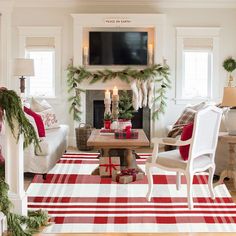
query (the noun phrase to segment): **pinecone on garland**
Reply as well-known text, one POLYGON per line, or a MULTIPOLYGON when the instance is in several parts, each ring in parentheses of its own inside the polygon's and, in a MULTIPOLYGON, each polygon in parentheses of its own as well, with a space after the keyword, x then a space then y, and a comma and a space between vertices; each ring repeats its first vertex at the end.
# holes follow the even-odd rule
POLYGON ((132 104, 132 98, 128 92, 126 91, 121 91, 120 95, 119 106, 119 119, 129 120, 132 119, 134 111, 135 111, 132 104))

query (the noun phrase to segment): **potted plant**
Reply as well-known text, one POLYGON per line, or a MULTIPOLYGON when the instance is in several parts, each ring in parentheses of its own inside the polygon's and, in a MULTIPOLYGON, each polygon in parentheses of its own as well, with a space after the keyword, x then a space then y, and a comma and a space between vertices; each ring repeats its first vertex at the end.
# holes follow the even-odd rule
POLYGON ((119 106, 119 127, 120 129, 124 129, 128 126, 132 127, 131 119, 133 118, 134 109, 132 103, 132 98, 128 92, 126 91, 122 91, 120 95, 119 106))
POLYGON ((111 113, 105 113, 104 116, 104 128, 106 129, 110 129, 112 121, 112 117, 111 113))
POLYGON ((225 70, 229 73, 228 82, 228 87, 231 87, 232 85, 232 83, 234 79, 231 73, 236 69, 236 63, 235 59, 231 58, 233 57, 229 57, 225 59, 223 63, 223 66, 225 70))

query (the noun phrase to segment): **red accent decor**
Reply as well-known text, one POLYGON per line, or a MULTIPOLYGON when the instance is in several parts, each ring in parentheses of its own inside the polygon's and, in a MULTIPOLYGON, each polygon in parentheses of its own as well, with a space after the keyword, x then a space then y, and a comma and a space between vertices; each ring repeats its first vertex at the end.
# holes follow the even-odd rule
POLYGON ((115 133, 115 138, 118 139, 138 139, 138 131, 133 129, 131 129, 131 126, 127 126, 125 129, 121 130, 116 130, 115 133))
POLYGON ((45 137, 45 129, 43 121, 41 116, 34 112, 30 109, 24 106, 24 112, 33 117, 35 121, 38 131, 39 138, 40 137, 45 137))
POLYGON ((109 168, 109 175, 112 176, 112 169, 117 170, 116 167, 116 166, 120 166, 117 164, 113 164, 111 160, 111 157, 107 158, 109 159, 109 163, 105 164, 100 164, 99 166, 107 167, 106 168, 106 172, 107 172, 109 168))
POLYGON ((104 120, 104 125, 105 129, 108 129, 109 131, 111 124, 111 120, 104 120))
POLYGON ((136 169, 125 169, 120 171, 122 172, 116 176, 116 182, 119 182, 120 177, 123 176, 132 176, 133 178, 133 183, 136 179, 136 176, 138 172, 136 169))
MULTIPOLYGON (((189 123, 191 124, 186 125, 183 129, 181 136, 181 140, 184 141, 185 141, 191 138, 192 137, 193 129, 193 123, 189 123)), ((181 156, 185 161, 188 160, 189 152, 190 145, 185 145, 187 146, 181 146, 179 147, 179 151, 181 156)))

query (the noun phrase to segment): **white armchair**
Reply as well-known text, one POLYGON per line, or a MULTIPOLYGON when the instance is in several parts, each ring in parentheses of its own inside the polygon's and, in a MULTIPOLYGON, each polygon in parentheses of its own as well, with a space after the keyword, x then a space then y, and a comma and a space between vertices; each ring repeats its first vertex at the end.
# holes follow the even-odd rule
POLYGON ((194 120, 193 133, 192 138, 188 140, 184 141, 178 140, 171 138, 155 138, 151 141, 154 143, 154 147, 152 155, 146 162, 145 166, 149 184, 147 196, 147 200, 150 202, 153 188, 152 167, 158 167, 169 171, 173 171, 177 173, 176 185, 178 191, 181 185, 181 172, 186 176, 187 184, 188 207, 191 209, 193 208, 192 192, 192 183, 194 174, 198 172, 209 171, 208 185, 211 197, 214 199, 215 197, 213 189, 213 177, 215 169, 215 162, 214 162, 220 124, 222 114, 222 110, 214 106, 210 106, 197 112, 194 120), (176 146, 181 146, 190 145, 188 161, 184 161, 180 155, 179 150, 175 150, 159 153, 158 152, 159 144, 171 145, 176 146))

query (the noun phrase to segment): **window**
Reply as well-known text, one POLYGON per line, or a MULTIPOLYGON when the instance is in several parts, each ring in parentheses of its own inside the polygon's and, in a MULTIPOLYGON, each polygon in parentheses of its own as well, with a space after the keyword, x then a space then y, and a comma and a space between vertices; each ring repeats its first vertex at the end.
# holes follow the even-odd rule
POLYGON ((177 63, 176 84, 176 103, 186 103, 194 101, 205 100, 217 99, 219 95, 219 90, 220 88, 219 83, 218 72, 219 50, 219 28, 201 28, 177 27, 177 54, 176 59, 177 63))
POLYGON ((24 57, 34 59, 35 76, 30 78, 26 80, 26 96, 29 97, 33 96, 47 98, 55 98, 55 99, 60 97, 61 75, 61 27, 19 27, 20 51, 20 57, 24 57))
POLYGON ((212 71, 212 52, 208 51, 201 50, 197 51, 189 50, 185 50, 183 53, 183 77, 182 94, 182 98, 188 99, 197 98, 210 98, 211 96, 212 71))
POLYGON ((34 59, 35 74, 36 75, 29 80, 28 79, 27 94, 28 96, 47 97, 55 97, 55 51, 52 49, 27 49, 26 53, 26 57, 29 58, 34 59))

